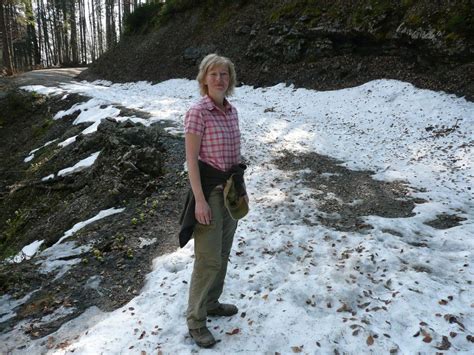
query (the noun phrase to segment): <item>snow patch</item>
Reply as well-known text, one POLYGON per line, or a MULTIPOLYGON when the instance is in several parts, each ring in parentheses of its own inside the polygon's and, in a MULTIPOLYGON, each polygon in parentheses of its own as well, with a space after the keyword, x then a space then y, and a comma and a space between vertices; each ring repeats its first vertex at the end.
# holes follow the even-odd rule
POLYGON ((100 153, 100 151, 94 153, 90 156, 80 161, 73 166, 61 170, 56 174, 59 176, 65 176, 82 171, 91 166, 92 166, 98 157, 100 153))
POLYGON ((126 208, 121 208, 117 209, 115 208, 111 208, 109 209, 100 211, 97 215, 85 221, 80 222, 75 224, 72 228, 65 232, 64 234, 58 241, 55 245, 56 245, 60 244, 63 240, 71 236, 78 231, 88 225, 96 221, 115 214, 123 212, 126 208))

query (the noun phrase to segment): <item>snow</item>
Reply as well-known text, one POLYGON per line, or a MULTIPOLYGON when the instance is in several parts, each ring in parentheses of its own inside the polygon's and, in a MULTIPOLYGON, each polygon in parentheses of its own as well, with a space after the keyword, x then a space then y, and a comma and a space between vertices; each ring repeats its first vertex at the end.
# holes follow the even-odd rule
POLYGON ((14 299, 9 295, 4 294, 0 298, 0 322, 4 322, 14 317, 17 314, 12 310, 28 301, 29 298, 38 290, 31 292, 20 299, 14 299))
POLYGON ((42 178, 41 180, 44 181, 46 181, 54 179, 55 175, 53 174, 51 174, 47 176, 42 178))
POLYGON ((41 149, 55 142, 58 139, 54 139, 56 140, 49 141, 45 143, 42 147, 38 148, 35 149, 30 152, 28 158, 27 156, 24 160, 25 163, 31 161, 33 158, 34 160, 35 153, 41 149))
POLYGON ((15 256, 9 259, 7 259, 8 262, 15 263, 19 263, 23 261, 24 260, 28 260, 32 258, 37 252, 41 246, 44 242, 44 240, 39 241, 38 239, 22 248, 22 250, 15 256))
POLYGON ((146 246, 152 245, 157 242, 157 238, 146 238, 140 237, 139 240, 140 242, 139 247, 142 248, 146 246))
MULTIPOLYGON (((201 354, 293 353, 300 350, 304 353, 386 353, 397 350, 401 354, 434 353, 446 335, 451 343, 450 353, 471 354, 474 346, 465 338, 474 332, 473 248, 474 244, 473 177, 474 103, 445 93, 419 89, 407 83, 393 80, 376 80, 354 88, 322 92, 279 85, 267 88, 239 87, 231 101, 239 111, 243 153, 249 162, 246 181, 250 196, 251 212, 238 226, 222 300, 235 303, 240 310, 238 315, 225 319, 211 318, 210 329, 221 342, 201 354), (298 175, 309 171, 291 172, 279 170, 271 161, 285 150, 297 153, 316 152, 339 160, 349 169, 374 171, 376 179, 389 181, 404 180, 411 186, 411 196, 424 199, 426 203, 416 205, 413 217, 403 218, 365 217, 374 228, 368 232, 340 232, 316 223, 309 225, 303 222, 303 216, 314 217, 322 213, 311 196, 315 192, 304 186, 298 175), (466 218, 458 226, 442 230, 425 225, 442 212, 466 218), (441 130, 457 126, 447 135, 441 130), (414 247, 412 242, 422 242, 426 246, 414 247)), ((199 351, 187 334, 185 314, 189 281, 193 265, 193 242, 184 248, 155 259, 153 268, 141 293, 122 308, 103 314, 93 323, 83 314, 80 324, 87 324, 77 331, 77 321, 64 324, 60 332, 52 334, 59 341, 68 341, 68 346, 48 352, 82 354, 157 353, 190 354, 199 351)), ((144 82, 118 84, 102 81, 65 84, 54 90, 54 94, 77 93, 93 98, 86 103, 89 112, 102 117, 117 105, 148 112, 151 116, 144 125, 171 120, 175 134, 182 134, 182 120, 187 108, 199 98, 196 82, 177 78, 154 85, 144 82)), ((40 340, 28 342, 28 353, 47 352, 40 340)), ((14 346, 18 327, 0 338, 14 346)), ((74 233, 75 225, 60 241, 74 233)), ((90 114, 84 113, 83 119, 89 122, 90 114)), ((39 86, 35 91, 48 93, 39 86)))
POLYGON ((74 307, 69 307, 61 306, 52 313, 47 315, 40 318, 38 324, 37 322, 37 326, 41 326, 42 324, 46 324, 53 321, 57 320, 69 315, 70 314, 74 313, 75 309, 74 307))
POLYGON ((81 221, 81 222, 75 224, 71 229, 67 230, 64 234, 58 241, 55 245, 57 245, 61 243, 67 238, 68 238, 81 229, 90 224, 96 221, 115 214, 123 212, 126 208, 111 208, 109 209, 100 211, 98 214, 91 218, 85 221, 81 221))
POLYGON ((27 91, 37 92, 38 94, 49 95, 58 95, 62 93, 64 91, 60 88, 56 87, 46 87, 42 85, 31 85, 27 86, 24 86, 21 88, 27 91))
POLYGON ((74 173, 79 172, 93 165, 100 153, 100 151, 94 153, 88 157, 80 161, 74 165, 74 166, 63 169, 58 172, 58 176, 66 176, 74 173))
POLYGON ((91 244, 79 246, 73 241, 68 241, 58 244, 56 244, 46 249, 39 254, 35 263, 38 267, 38 271, 43 274, 47 274, 54 275, 54 281, 65 275, 70 270, 72 266, 79 264, 81 261, 81 255, 91 250, 92 248, 91 244))
POLYGON ((76 141, 77 135, 76 136, 70 137, 65 140, 62 142, 58 143, 58 146, 63 147, 67 146, 75 142, 76 141))

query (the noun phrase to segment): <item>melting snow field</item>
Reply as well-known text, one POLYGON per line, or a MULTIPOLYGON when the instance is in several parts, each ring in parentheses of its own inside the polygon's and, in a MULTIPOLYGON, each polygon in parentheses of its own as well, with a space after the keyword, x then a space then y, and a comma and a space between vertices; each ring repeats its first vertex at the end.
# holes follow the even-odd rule
MULTIPOLYGON (((188 336, 185 320, 188 286, 193 264, 193 245, 156 259, 142 292, 125 306, 110 313, 92 309, 62 327, 48 338, 31 341, 22 334, 21 324, 8 333, 0 335, 0 353, 12 349, 12 353, 91 354, 155 354, 224 353, 228 354, 281 353, 333 354, 392 353, 410 354, 443 352, 472 354, 474 350, 474 309, 473 266, 474 228, 473 189, 474 104, 445 93, 418 89, 407 83, 391 80, 376 80, 358 87, 334 91, 321 92, 278 85, 266 88, 239 87, 231 101, 239 111, 243 154, 250 163, 246 180, 251 200, 251 212, 238 226, 222 301, 237 303, 240 313, 228 319, 210 318, 208 325, 220 342, 212 349, 200 350, 188 336), (303 222, 303 216, 315 212, 318 206, 307 197, 312 193, 291 172, 279 170, 272 162, 284 149, 296 153, 315 152, 341 160, 346 168, 374 171, 376 180, 405 180, 412 188, 411 197, 425 199, 425 203, 416 205, 413 217, 397 219, 367 216, 365 222, 375 227, 367 232, 339 232, 317 224, 310 226, 303 222), (423 223, 436 219, 439 214, 455 215, 464 220, 457 226, 447 229, 436 229, 423 223), (414 247, 413 241, 424 242, 414 247)), ((68 83, 58 88, 25 87, 40 93, 62 95, 77 93, 90 97, 91 101, 79 104, 69 111, 81 110, 78 121, 92 123, 85 134, 94 132, 101 120, 110 116, 120 119, 117 105, 149 112, 151 119, 130 118, 146 125, 162 121, 174 121, 176 133, 182 131, 184 112, 198 97, 197 83, 177 78, 154 85, 144 82, 116 84, 104 81, 68 83)), ((12 308, 4 310, 9 316, 18 303, 11 301, 12 308)), ((87 169, 88 163, 78 162, 81 169, 87 169)), ((68 112, 61 112, 55 118, 60 119, 68 112)))

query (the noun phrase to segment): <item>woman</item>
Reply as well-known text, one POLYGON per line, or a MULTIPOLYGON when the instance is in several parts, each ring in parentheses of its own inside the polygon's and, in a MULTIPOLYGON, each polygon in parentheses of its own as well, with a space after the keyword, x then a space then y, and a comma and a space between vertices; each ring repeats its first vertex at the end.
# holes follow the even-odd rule
POLYGON ((237 313, 238 309, 235 305, 220 303, 219 298, 222 293, 228 260, 238 219, 244 216, 248 210, 248 201, 243 180, 243 173, 245 166, 241 164, 240 147, 240 135, 237 111, 225 98, 232 94, 236 83, 236 76, 233 63, 227 58, 211 53, 203 59, 199 67, 198 81, 202 98, 188 110, 185 119, 185 137, 186 159, 191 189, 181 220, 180 245, 184 246, 192 235, 194 239, 195 257, 194 268, 191 280, 187 313, 187 324, 191 336, 200 347, 210 347, 217 342, 206 326, 207 316, 231 316, 237 313))

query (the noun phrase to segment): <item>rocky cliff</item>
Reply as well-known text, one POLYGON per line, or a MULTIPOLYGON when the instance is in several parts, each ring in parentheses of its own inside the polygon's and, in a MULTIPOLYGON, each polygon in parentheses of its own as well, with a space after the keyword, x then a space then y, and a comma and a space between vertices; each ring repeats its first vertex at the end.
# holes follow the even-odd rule
POLYGON ((401 1, 372 0, 356 1, 299 0, 295 1, 208 1, 181 1, 164 16, 157 15, 155 27, 141 23, 142 28, 152 29, 145 34, 125 36, 119 44, 94 63, 81 77, 89 79, 102 78, 118 81, 135 81, 139 80, 160 81, 177 77, 195 78, 197 62, 207 53, 216 52, 230 57, 236 62, 240 81, 246 84, 261 86, 284 82, 315 89, 333 89, 357 85, 377 78, 392 78, 411 82, 420 87, 452 92, 470 99, 474 98, 474 21, 471 1, 446 1, 432 2, 405 0, 401 1))

